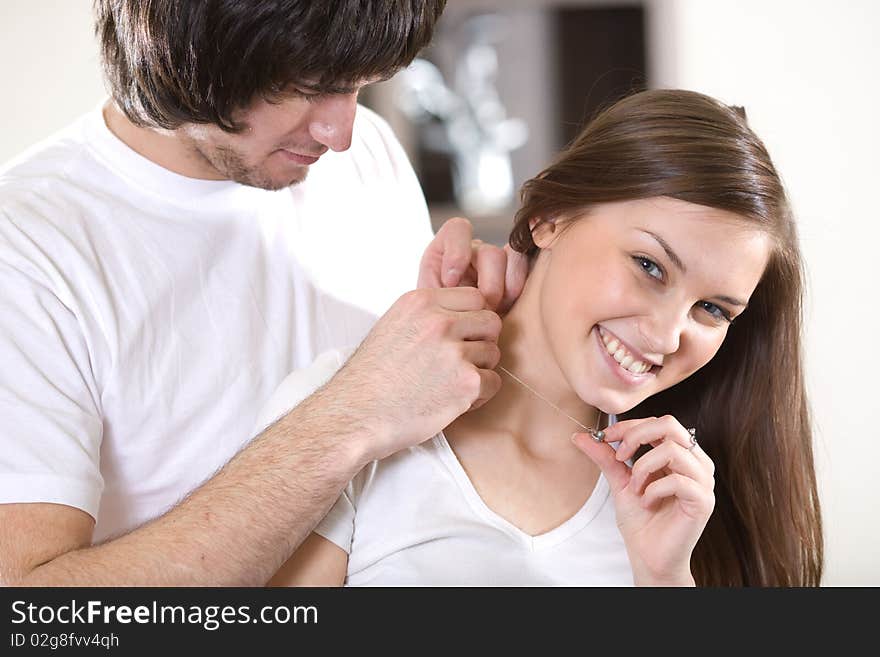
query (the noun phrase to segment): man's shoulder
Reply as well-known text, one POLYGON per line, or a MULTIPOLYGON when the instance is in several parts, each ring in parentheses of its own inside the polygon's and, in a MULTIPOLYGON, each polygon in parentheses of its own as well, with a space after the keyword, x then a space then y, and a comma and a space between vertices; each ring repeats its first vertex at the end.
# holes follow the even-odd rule
POLYGON ((64 187, 70 186, 75 180, 80 180, 94 164, 91 160, 83 128, 84 117, 80 117, 70 125, 31 146, 5 163, 0 164, 0 210, 19 203, 25 203, 35 196, 50 199, 64 187))
POLYGON ((358 104, 356 113, 354 130, 356 134, 367 139, 371 138, 385 140, 387 141, 392 140, 396 142, 396 138, 388 122, 372 109, 362 104, 358 104))
POLYGON ((31 145, 5 162, 0 162, 0 182, 26 177, 33 172, 56 171, 60 168, 69 168, 71 159, 82 157, 87 153, 87 142, 86 125, 91 116, 91 112, 79 117, 67 125, 31 145))
POLYGON ((401 144, 387 121, 374 111, 364 105, 358 105, 353 132, 352 146, 350 150, 352 157, 356 159, 369 158, 375 162, 389 165, 396 170, 404 163, 409 167, 409 162, 401 144))

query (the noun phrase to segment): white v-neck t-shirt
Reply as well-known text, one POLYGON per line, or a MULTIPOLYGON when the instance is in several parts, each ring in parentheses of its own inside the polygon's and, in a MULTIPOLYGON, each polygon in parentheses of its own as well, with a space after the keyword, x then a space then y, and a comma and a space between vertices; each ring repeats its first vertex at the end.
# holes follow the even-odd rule
MULTIPOLYGON (((382 460, 371 462, 353 479, 315 531, 349 553, 346 586, 632 586, 633 576, 623 541, 618 529, 608 482, 601 473, 589 498, 573 516, 552 530, 536 536, 530 536, 485 505, 442 432, 420 445, 407 449, 382 460)), ((264 424, 296 404, 329 379, 348 354, 337 351, 322 355, 311 368, 291 374, 281 385, 261 415, 264 424)))

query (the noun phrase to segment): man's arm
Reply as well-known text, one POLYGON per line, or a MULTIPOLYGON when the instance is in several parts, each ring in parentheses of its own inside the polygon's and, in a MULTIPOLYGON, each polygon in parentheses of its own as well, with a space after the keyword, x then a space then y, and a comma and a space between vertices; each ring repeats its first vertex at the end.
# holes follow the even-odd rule
POLYGON ((502 325, 497 315, 486 309, 484 297, 473 287, 408 292, 382 317, 346 365, 327 384, 262 433, 216 474, 171 511, 130 533, 90 548, 91 518, 73 508, 43 504, 0 504, 0 582, 9 585, 264 585, 330 508, 345 485, 366 463, 428 439, 465 411, 490 399, 500 387, 500 378, 493 370, 500 356, 496 342, 502 325))
POLYGON ((318 393, 264 432, 211 479, 168 513, 128 534, 91 548, 92 517, 73 507, 48 504, 0 504, 0 581, 6 585, 38 586, 151 585, 185 586, 202 585, 262 585, 273 575, 328 510, 366 456, 357 447, 364 443, 363 428, 334 413, 334 404, 325 402, 318 393))

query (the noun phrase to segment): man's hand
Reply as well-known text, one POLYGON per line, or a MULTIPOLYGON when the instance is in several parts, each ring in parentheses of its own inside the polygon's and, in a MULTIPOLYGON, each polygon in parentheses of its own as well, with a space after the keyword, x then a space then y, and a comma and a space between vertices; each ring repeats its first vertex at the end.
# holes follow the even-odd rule
POLYGON ((501 315, 505 314, 522 291, 528 271, 527 259, 521 254, 514 251, 507 245, 503 248, 473 239, 471 223, 466 219, 457 217, 446 221, 440 229, 422 257, 418 281, 418 288, 435 288, 465 286, 477 287, 486 299, 487 306, 501 315))
POLYGON ((401 449, 418 444, 434 435, 468 410, 480 406, 497 393, 501 385, 500 377, 494 370, 500 358, 497 341, 501 328, 500 316, 488 309, 480 290, 468 287, 416 290, 403 295, 379 321, 351 358, 325 388, 305 403, 314 403, 319 396, 326 403, 344 404, 343 412, 368 429, 365 433, 366 444, 359 451, 365 461, 381 458, 401 449))

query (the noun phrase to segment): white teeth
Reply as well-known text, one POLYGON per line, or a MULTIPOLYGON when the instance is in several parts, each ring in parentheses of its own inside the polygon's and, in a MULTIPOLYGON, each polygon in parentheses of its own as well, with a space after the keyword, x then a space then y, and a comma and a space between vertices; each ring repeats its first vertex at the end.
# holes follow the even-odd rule
POLYGON ((641 361, 635 361, 629 365, 627 369, 633 373, 640 374, 644 372, 646 368, 645 364, 641 361))
POLYGON ((618 339, 609 336, 600 331, 600 334, 608 352, 620 365, 623 368, 634 374, 641 374, 646 372, 651 369, 651 365, 640 360, 636 360, 625 348, 618 339))

